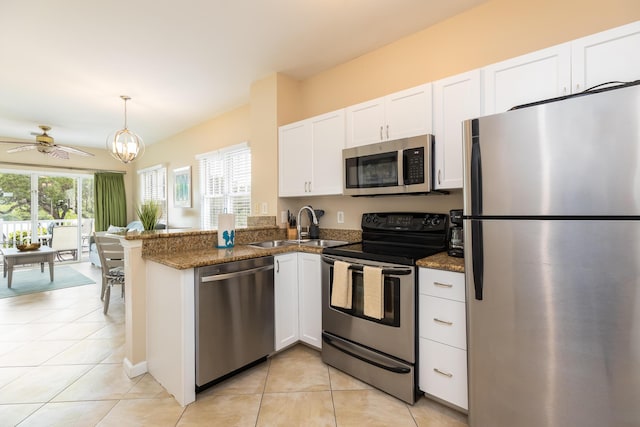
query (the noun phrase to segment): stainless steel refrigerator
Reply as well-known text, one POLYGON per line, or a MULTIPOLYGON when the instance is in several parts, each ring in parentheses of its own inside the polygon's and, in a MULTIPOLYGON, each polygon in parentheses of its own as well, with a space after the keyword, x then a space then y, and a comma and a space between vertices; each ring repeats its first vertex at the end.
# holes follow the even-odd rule
POLYGON ((469 401, 469 418, 471 427, 571 427, 640 426, 640 86, 636 85, 529 107, 465 122, 464 223, 467 296, 469 401))

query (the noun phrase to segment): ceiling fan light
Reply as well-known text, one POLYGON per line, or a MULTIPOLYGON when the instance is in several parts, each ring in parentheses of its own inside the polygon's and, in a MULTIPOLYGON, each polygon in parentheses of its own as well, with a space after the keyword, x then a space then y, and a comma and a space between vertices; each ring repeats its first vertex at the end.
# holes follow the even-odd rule
POLYGON ((141 157, 144 153, 145 148, 143 140, 140 136, 131 131, 127 127, 127 119, 126 102, 131 98, 127 96, 121 96, 125 103, 124 114, 124 128, 113 133, 107 138, 106 145, 107 149, 112 157, 126 164, 132 162, 141 157))

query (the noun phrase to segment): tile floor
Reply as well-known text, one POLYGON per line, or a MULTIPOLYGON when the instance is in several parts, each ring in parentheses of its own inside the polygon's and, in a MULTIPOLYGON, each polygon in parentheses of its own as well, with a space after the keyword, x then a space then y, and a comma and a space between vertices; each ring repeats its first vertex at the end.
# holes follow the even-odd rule
MULTIPOLYGON (((263 363, 199 394, 195 402, 183 409, 149 374, 130 379, 124 374, 121 364, 124 352, 124 305, 118 292, 113 292, 108 315, 103 315, 98 285, 89 285, 0 300, 0 426, 246 426, 386 426, 455 427, 467 425, 466 417, 424 398, 410 406, 322 363, 319 352, 300 344, 275 356, 263 363)), ((72 266, 99 282, 100 271, 88 263, 79 263, 72 266)))

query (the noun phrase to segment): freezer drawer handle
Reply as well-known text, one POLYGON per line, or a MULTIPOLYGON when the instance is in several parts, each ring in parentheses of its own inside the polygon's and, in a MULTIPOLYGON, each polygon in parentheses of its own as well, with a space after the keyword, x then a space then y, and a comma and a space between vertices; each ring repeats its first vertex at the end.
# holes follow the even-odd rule
POLYGON ((451 284, 444 283, 438 282, 433 282, 434 285, 438 287, 448 288, 452 288, 454 286, 451 284))
POLYGON ((474 285, 475 297, 476 300, 483 300, 483 280, 484 258, 483 240, 482 225, 481 221, 471 220, 471 229, 472 239, 471 244, 473 281, 474 285))
POLYGON ((324 342, 342 352, 346 354, 364 362, 385 370, 396 373, 403 374, 407 374, 412 371, 408 368, 397 366, 389 366, 366 358, 347 349, 343 347, 325 334, 324 333, 322 337, 324 342))
POLYGON ((453 374, 442 371, 437 368, 433 368, 433 371, 441 375, 451 378, 453 377, 453 374))
POLYGON ((434 321, 438 323, 448 325, 448 326, 452 326, 453 324, 453 322, 441 320, 437 318, 433 318, 434 321))

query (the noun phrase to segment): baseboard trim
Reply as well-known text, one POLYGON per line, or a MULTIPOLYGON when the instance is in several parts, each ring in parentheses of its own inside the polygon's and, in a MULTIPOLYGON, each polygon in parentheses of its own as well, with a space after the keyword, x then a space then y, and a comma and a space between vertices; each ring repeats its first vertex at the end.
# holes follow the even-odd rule
POLYGON ((129 378, 133 378, 148 372, 148 367, 146 361, 140 362, 134 366, 125 356, 123 363, 125 372, 129 378))

